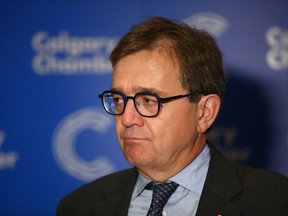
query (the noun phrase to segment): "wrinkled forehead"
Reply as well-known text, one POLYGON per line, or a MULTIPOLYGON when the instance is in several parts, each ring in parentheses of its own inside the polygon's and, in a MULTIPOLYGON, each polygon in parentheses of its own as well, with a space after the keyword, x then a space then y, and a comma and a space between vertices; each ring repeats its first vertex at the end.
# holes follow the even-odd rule
POLYGON ((157 89, 157 91, 161 91, 166 92, 169 90, 177 89, 181 87, 180 78, 179 67, 177 63, 173 57, 168 53, 161 50, 157 50, 149 51, 145 50, 136 53, 122 58, 113 68, 112 81, 112 88, 122 91, 126 91, 135 93, 136 89, 157 89))

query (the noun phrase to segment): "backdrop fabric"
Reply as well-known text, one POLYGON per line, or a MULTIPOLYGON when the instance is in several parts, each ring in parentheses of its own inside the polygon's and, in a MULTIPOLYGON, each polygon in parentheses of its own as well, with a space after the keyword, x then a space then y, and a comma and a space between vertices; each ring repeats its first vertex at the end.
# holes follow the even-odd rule
POLYGON ((113 172, 131 167, 125 159, 118 145, 115 133, 113 116, 106 114, 97 95, 111 87, 111 66, 109 60, 109 54, 117 42, 134 24, 144 20, 147 16, 161 16, 182 21, 210 32, 216 39, 223 53, 225 69, 228 81, 220 116, 208 136, 228 158, 238 163, 273 170, 288 176, 288 4, 287 0, 255 0, 251 1, 207 0, 164 0, 91 1, 87 0, 39 1, 3 0, 0 5, 0 190, 0 216, 48 216, 55 215, 57 205, 61 197, 83 184, 113 172))

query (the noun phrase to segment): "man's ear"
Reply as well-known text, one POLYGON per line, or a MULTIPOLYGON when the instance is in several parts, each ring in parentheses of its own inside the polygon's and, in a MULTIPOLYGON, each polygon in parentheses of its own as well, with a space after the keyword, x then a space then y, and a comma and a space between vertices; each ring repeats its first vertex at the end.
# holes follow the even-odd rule
POLYGON ((221 104, 221 100, 219 96, 215 94, 210 94, 208 95, 202 96, 202 97, 198 103, 197 105, 198 111, 198 125, 197 129, 199 133, 204 133, 211 127, 217 116, 219 112, 221 104))

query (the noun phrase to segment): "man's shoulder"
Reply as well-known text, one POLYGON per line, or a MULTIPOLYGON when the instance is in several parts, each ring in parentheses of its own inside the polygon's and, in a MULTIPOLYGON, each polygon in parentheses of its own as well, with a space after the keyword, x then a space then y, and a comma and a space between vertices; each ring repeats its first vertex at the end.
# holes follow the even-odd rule
POLYGON ((212 160, 210 172, 214 173, 213 174, 214 179, 216 175, 217 180, 219 180, 218 175, 219 177, 219 171, 223 176, 219 179, 221 180, 224 176, 228 176, 227 180, 231 180, 231 176, 236 176, 240 183, 244 188, 249 186, 252 187, 260 187, 264 185, 271 187, 281 185, 288 187, 288 177, 274 171, 266 169, 261 169, 256 167, 239 165, 226 159, 226 157, 214 146, 210 144, 210 148, 212 153, 211 160, 212 160))
POLYGON ((100 200, 105 195, 103 194, 105 190, 111 191, 115 191, 130 187, 133 182, 136 179, 137 175, 137 170, 134 168, 130 168, 132 169, 129 169, 110 174, 106 176, 100 178, 84 185, 78 188, 63 198, 67 201, 70 200, 70 201, 77 200, 83 200, 83 199, 87 200, 90 198, 97 199, 98 196, 100 200))
POLYGON ((225 164, 225 168, 230 167, 229 169, 224 169, 225 172, 229 170, 230 168, 230 171, 234 169, 236 173, 235 173, 239 180, 244 190, 250 189, 248 190, 252 191, 261 190, 264 192, 269 190, 274 191, 283 191, 283 189, 286 189, 286 193, 288 196, 288 177, 275 171, 266 169, 249 166, 247 166, 236 164, 230 161, 226 160, 225 164))
POLYGON ((288 211, 288 205, 287 207, 288 199, 288 177, 270 170, 259 169, 257 168, 238 166, 238 173, 239 177, 243 189, 239 196, 234 198, 241 200, 243 205, 247 209, 255 209, 252 211, 258 212, 264 214, 266 211, 268 215, 268 212, 273 213, 276 215, 286 215, 288 211))
POLYGON ((230 200, 235 207, 233 211, 239 208, 247 212, 253 212, 253 215, 266 215, 270 214, 279 215, 287 215, 288 209, 288 178, 285 176, 274 171, 239 165, 228 160, 216 149, 212 145, 211 150, 211 161, 200 203, 200 211, 206 213, 209 211, 205 208, 207 205, 214 206, 216 210, 220 208, 228 212, 228 207, 222 207, 227 204, 223 200, 230 200), (222 200, 224 202, 217 207, 214 204, 222 200))
POLYGON ((82 186, 64 197, 59 204, 57 210, 57 216, 77 216, 92 215, 104 212, 111 211, 113 212, 108 215, 115 215, 114 212, 110 208, 112 205, 118 212, 121 210, 125 212, 127 210, 126 208, 129 203, 132 192, 133 187, 137 178, 138 173, 136 169, 132 168, 127 170, 122 171, 105 176, 98 179, 82 186))
POLYGON ((256 189, 267 191, 267 190, 276 191, 281 191, 286 192, 286 193, 288 197, 288 177, 274 171, 265 169, 261 169, 252 167, 242 166, 237 166, 237 172, 239 176, 240 181, 244 188, 248 188, 253 191, 254 190, 258 190, 256 189))

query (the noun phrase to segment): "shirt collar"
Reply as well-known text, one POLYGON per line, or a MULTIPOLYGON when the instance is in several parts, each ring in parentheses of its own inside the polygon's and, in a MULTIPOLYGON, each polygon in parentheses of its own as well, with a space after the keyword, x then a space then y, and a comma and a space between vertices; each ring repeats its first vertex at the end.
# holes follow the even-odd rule
MULTIPOLYGON (((174 181, 175 182, 181 186, 191 191, 200 196, 202 192, 207 174, 210 160, 210 150, 207 144, 201 152, 192 162, 181 171, 177 174, 169 179, 170 181, 174 181)), ((141 194, 145 187, 150 181, 150 180, 146 178, 142 175, 139 173, 134 189, 132 195, 132 200, 136 198, 139 194, 141 194)))
POLYGON ((199 196, 201 195, 203 189, 207 174, 210 161, 210 150, 207 144, 201 152, 190 164, 177 174, 171 178, 169 179, 179 184, 181 186, 193 192, 199 196))
POLYGON ((132 200, 136 198, 137 196, 141 194, 141 193, 144 189, 146 185, 150 182, 150 180, 146 178, 142 175, 140 174, 142 173, 139 173, 136 183, 134 187, 134 189, 132 195, 132 200))

